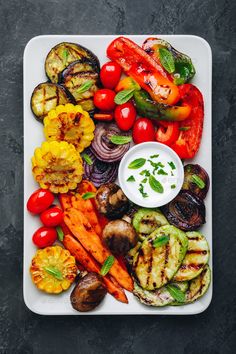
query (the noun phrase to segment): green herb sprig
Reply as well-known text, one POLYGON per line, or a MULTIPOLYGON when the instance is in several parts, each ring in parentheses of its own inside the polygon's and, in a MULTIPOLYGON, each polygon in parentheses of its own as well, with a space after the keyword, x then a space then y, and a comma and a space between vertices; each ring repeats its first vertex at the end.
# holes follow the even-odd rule
POLYGON ((157 238, 153 241, 153 245, 155 248, 160 247, 165 245, 169 242, 170 238, 170 236, 168 235, 165 235, 161 236, 157 238))
POLYGON ((100 271, 100 275, 105 276, 110 270, 114 263, 115 259, 116 258, 112 255, 109 255, 106 259, 102 266, 100 271))
POLYGON ((132 89, 123 90, 117 93, 115 97, 114 102, 118 105, 124 104, 125 103, 130 100, 133 96, 135 90, 134 88, 132 89))
POLYGON ((132 137, 130 136, 126 136, 112 135, 110 138, 110 140, 113 144, 118 145, 123 145, 129 143, 132 139, 132 137))

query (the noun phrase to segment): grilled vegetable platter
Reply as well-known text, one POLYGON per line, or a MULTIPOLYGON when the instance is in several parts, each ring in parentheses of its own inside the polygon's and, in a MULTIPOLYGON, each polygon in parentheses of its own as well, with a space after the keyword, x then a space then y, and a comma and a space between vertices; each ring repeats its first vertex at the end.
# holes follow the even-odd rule
POLYGON ((32 282, 34 293, 43 294, 43 301, 57 308, 66 308, 59 313, 109 313, 106 309, 108 298, 113 297, 113 304, 123 304, 120 313, 134 313, 128 309, 131 305, 136 308, 136 313, 162 313, 163 309, 170 309, 170 313, 188 313, 187 308, 203 299, 211 284, 211 246, 207 232, 209 196, 211 170, 201 165, 198 155, 204 149, 205 130, 205 98, 196 84, 200 75, 195 64, 195 59, 184 53, 165 38, 140 36, 139 40, 131 36, 107 37, 103 51, 93 49, 85 40, 75 36, 73 41, 56 41, 41 61, 40 71, 45 71, 41 81, 36 83, 27 104, 31 109, 30 119, 35 130, 29 134, 40 136, 40 144, 34 144, 30 161, 25 162, 31 176, 24 207, 28 222, 34 224, 34 231, 26 237, 30 245, 30 261, 27 265, 27 282, 32 282), (138 144, 144 147, 149 142, 156 142, 169 148, 178 159, 182 159, 183 182, 177 191, 178 170, 175 161, 162 156, 162 151, 157 148, 152 154, 145 153, 132 159, 127 168, 126 188, 134 191, 143 201, 156 200, 169 191, 176 190, 175 197, 168 203, 155 208, 134 201, 127 197, 125 190, 121 188, 118 177, 120 163, 132 147, 138 144), (150 312, 141 311, 148 308, 150 312))

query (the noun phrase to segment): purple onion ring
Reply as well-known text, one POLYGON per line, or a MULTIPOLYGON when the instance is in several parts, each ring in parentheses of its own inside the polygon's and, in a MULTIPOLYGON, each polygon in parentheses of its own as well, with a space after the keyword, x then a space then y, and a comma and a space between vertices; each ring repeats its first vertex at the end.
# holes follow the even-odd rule
POLYGON ((119 164, 114 162, 112 163, 107 163, 100 160, 96 158, 96 156, 92 153, 90 149, 87 149, 85 152, 91 159, 93 163, 94 164, 90 165, 84 161, 84 177, 92 182, 96 186, 94 187, 98 187, 101 185, 109 182, 113 182, 116 180, 118 173, 118 166, 119 164))
POLYGON ((128 151, 130 147, 130 143, 125 144, 121 145, 115 145, 110 141, 110 137, 114 135, 123 135, 121 136, 131 135, 131 132, 124 132, 119 129, 116 124, 112 123, 98 123, 95 130, 94 135, 94 139, 91 145, 91 149, 94 155, 100 160, 106 162, 113 162, 120 161, 124 154, 128 151))

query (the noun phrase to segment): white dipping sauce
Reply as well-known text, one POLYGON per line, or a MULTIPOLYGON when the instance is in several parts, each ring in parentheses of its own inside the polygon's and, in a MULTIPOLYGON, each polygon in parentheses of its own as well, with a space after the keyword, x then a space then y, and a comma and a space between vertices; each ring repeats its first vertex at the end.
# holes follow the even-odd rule
POLYGON ((179 192, 183 184, 184 174, 183 166, 182 162, 176 153, 169 147, 163 144, 155 142, 148 142, 146 143, 138 144, 131 148, 124 156, 121 161, 119 168, 119 183, 126 196, 134 203, 144 207, 159 207, 171 201, 179 192), (163 188, 163 192, 158 192, 152 189, 149 183, 149 177, 139 173, 145 170, 149 171, 150 175, 154 176, 157 181, 160 182, 163 188), (136 169, 132 169, 128 167, 133 161, 141 158, 147 159, 145 163, 142 167, 136 169), (159 166, 157 170, 153 173, 155 167, 150 164, 149 159, 154 163, 160 163, 164 166, 159 166), (140 185, 143 185, 143 192, 147 194, 145 198, 140 191, 140 185), (158 174, 159 170, 163 170, 168 174, 166 175, 158 174), (126 181, 130 176, 134 177, 135 181, 126 181), (146 183, 142 182, 146 177, 147 179, 146 183), (150 157, 154 155, 160 155, 157 157, 150 157))

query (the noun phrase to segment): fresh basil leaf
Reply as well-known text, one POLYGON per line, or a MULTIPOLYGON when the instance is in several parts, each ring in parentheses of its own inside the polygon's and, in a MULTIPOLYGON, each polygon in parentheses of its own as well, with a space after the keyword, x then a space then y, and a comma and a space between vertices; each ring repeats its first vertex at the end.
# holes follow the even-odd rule
POLYGON ((135 180, 134 176, 132 174, 131 177, 130 175, 126 181, 130 182, 134 182, 135 180))
POLYGON ((61 241, 62 242, 64 238, 64 234, 61 227, 59 226, 57 226, 56 229, 59 241, 61 241))
POLYGON ((169 73, 173 73, 175 70, 175 65, 174 58, 172 54, 168 49, 164 48, 159 48, 159 55, 160 61, 165 70, 169 73))
POLYGON ((84 153, 83 155, 82 153, 82 157, 84 160, 88 165, 92 165, 93 163, 92 159, 90 157, 88 154, 84 153))
POLYGON ((183 125, 183 127, 179 127, 179 130, 182 131, 187 131, 191 128, 188 126, 184 127, 183 125))
POLYGON ((150 160, 148 160, 150 163, 153 168, 154 166, 153 173, 154 175, 157 169, 158 171, 158 168, 161 168, 166 167, 160 162, 158 162, 156 163, 150 160))
POLYGON ((147 182, 147 178, 145 178, 140 182, 142 183, 146 183, 147 182))
POLYGON ((111 255, 107 257, 101 268, 100 273, 103 276, 105 276, 109 271, 114 263, 115 259, 116 258, 112 255, 111 255))
POLYGON ((76 93, 81 94, 89 90, 93 84, 93 81, 91 80, 86 81, 83 85, 80 86, 76 92, 76 93))
POLYGON ((164 189, 161 183, 157 180, 156 179, 154 176, 150 175, 149 178, 149 182, 150 186, 155 192, 159 193, 163 193, 164 191, 164 189))
POLYGON ((128 165, 129 170, 130 169, 138 169, 142 167, 146 162, 146 159, 144 158, 139 158, 134 160, 128 165))
POLYGON ((49 274, 56 278, 58 280, 63 280, 63 276, 61 272, 62 271, 60 271, 54 267, 50 266, 46 266, 45 268, 44 266, 44 270, 49 274))
POLYGON ((205 187, 205 183, 200 177, 195 174, 193 174, 192 177, 192 182, 196 184, 200 189, 204 189, 205 187))
POLYGON ((168 235, 162 235, 164 236, 160 236, 153 241, 153 245, 155 248, 160 247, 165 245, 169 242, 170 238, 170 236, 168 235))
POLYGON ((172 170, 175 170, 176 168, 175 164, 171 161, 172 162, 168 162, 168 163, 172 170))
POLYGON ((175 183, 174 185, 173 183, 171 186, 171 189, 175 189, 176 187, 175 183))
POLYGON ((168 284, 167 286, 166 284, 166 287, 171 296, 178 302, 182 303, 185 302, 185 295, 177 286, 172 284, 168 284))
POLYGON ((63 58, 63 65, 65 66, 66 65, 69 54, 69 51, 66 49, 65 49, 62 54, 63 58))
POLYGON ((110 141, 114 144, 117 145, 121 145, 129 143, 132 139, 132 137, 130 136, 125 136, 113 135, 110 137, 110 141))
POLYGON ((157 173, 159 175, 167 175, 169 174, 162 169, 159 169, 157 173))
POLYGON ((83 194, 82 197, 84 200, 90 199, 95 197, 95 193, 93 192, 87 192, 83 194))
POLYGON ((147 198, 148 196, 149 195, 145 192, 144 191, 144 187, 141 183, 139 186, 139 189, 138 189, 141 194, 143 197, 143 198, 147 198))
POLYGON ((155 154, 157 155, 151 155, 150 158, 158 158, 159 156, 159 154, 155 154))
POLYGON ((134 88, 132 89, 123 90, 117 93, 115 97, 114 102, 118 105, 124 104, 125 103, 131 99, 134 93, 135 89, 134 88))
POLYGON ((144 170, 139 173, 140 175, 144 175, 145 177, 149 177, 150 175, 150 171, 146 169, 144 170))

